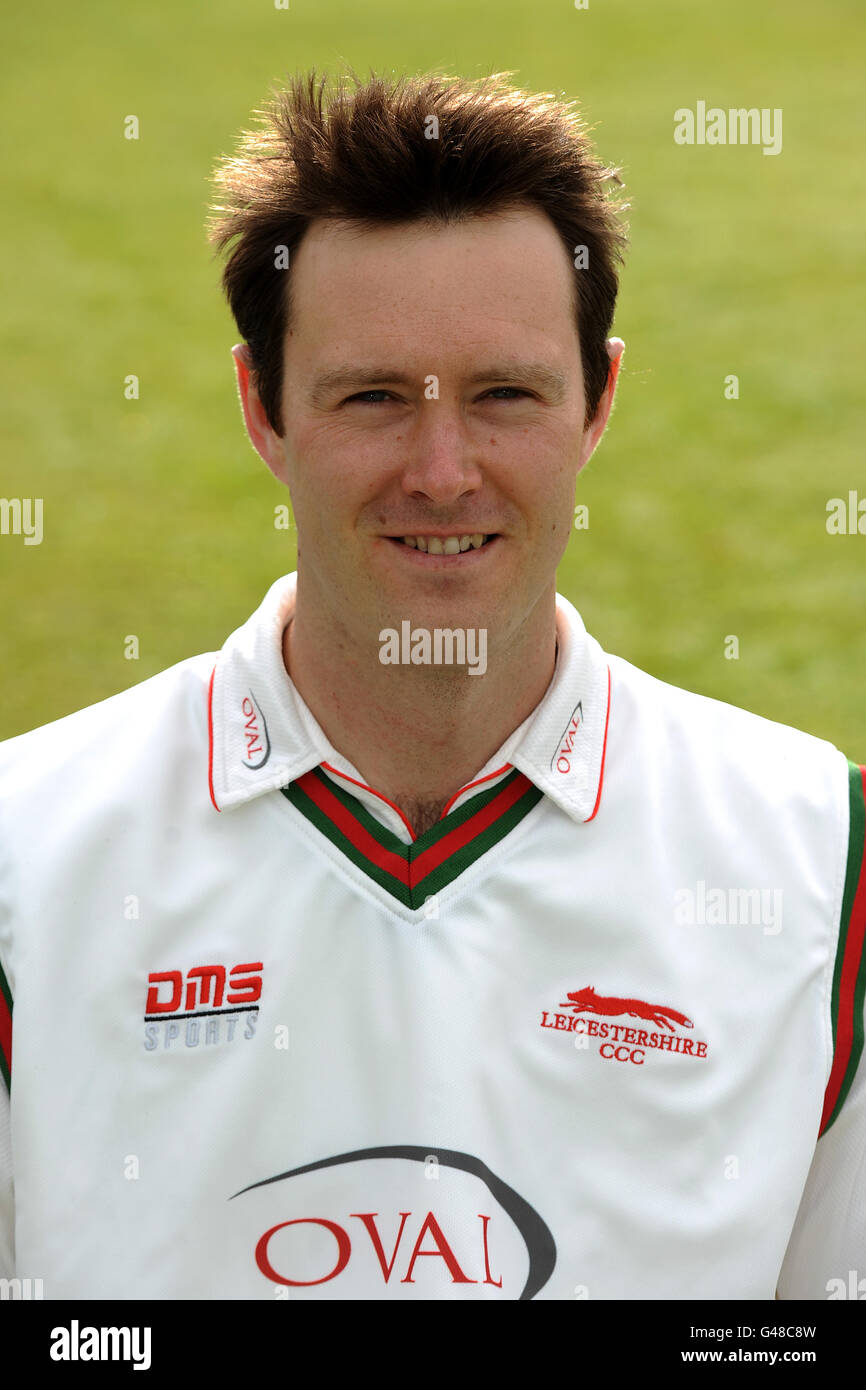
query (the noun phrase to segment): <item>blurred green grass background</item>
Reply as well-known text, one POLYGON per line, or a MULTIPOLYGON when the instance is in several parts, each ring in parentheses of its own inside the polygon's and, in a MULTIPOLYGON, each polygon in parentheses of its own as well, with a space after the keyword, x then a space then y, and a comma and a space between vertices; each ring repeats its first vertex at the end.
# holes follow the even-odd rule
POLYGON ((589 504, 590 528, 574 532, 557 583, 604 646, 661 678, 821 735, 865 763, 866 535, 828 536, 826 500, 866 488, 863 436, 864 19, 861 0, 731 0, 723 7, 687 0, 591 0, 585 11, 561 0, 405 7, 404 0, 292 0, 288 10, 233 0, 126 7, 94 0, 86 6, 19 7, 6 13, 1 107, 4 136, 3 304, 6 341, 1 496, 44 497, 44 543, 0 535, 1 738, 11 736, 101 699, 195 653, 216 649, 258 603, 272 580, 296 566, 295 533, 273 529, 273 512, 285 495, 253 451, 243 429, 229 349, 237 338, 204 229, 211 170, 276 82, 296 70, 417 71, 435 67, 470 75, 512 69, 520 86, 579 99, 602 158, 624 169, 631 239, 614 331, 628 343, 616 409, 604 441, 579 483, 576 501, 589 504), (784 109, 783 153, 771 158, 757 146, 683 147, 673 143, 673 111, 707 105, 784 109), (141 400, 124 400, 123 378, 140 376, 141 400), (122 138, 126 115, 139 116, 141 139, 122 138), (726 374, 739 376, 740 400, 724 399, 726 374), (140 660, 123 658, 128 633, 139 637, 140 660), (739 637, 739 660, 724 659, 727 635, 739 637))

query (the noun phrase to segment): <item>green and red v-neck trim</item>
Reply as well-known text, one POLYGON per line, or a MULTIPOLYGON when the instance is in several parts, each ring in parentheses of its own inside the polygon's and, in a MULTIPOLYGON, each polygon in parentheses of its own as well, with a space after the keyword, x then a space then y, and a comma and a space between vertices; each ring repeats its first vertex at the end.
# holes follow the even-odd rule
POLYGON ((393 831, 382 825, 354 795, 334 782, 316 767, 281 790, 290 802, 356 866, 410 910, 422 906, 427 897, 444 889, 512 830, 540 800, 543 793, 517 768, 493 787, 479 792, 407 845, 393 831))

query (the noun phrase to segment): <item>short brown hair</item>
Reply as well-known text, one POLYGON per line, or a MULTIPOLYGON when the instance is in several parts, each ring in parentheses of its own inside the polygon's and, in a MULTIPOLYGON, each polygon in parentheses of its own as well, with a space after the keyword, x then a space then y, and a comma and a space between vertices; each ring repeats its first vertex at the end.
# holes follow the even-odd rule
POLYGON ((518 90, 509 83, 510 72, 477 79, 428 75, 362 80, 351 73, 356 91, 346 92, 342 79, 326 99, 327 76, 317 80, 315 71, 289 79, 288 88, 277 90, 262 113, 263 129, 243 132, 237 156, 222 158, 213 176, 216 195, 208 225, 209 239, 220 252, 236 239, 221 280, 239 330, 249 347, 258 394, 271 427, 282 437, 281 406, 284 338, 291 319, 291 281, 285 269, 275 269, 277 246, 287 246, 290 259, 314 218, 338 218, 369 225, 423 221, 445 223, 531 204, 549 216, 571 261, 578 247, 586 247, 586 268, 576 275, 575 313, 584 374, 587 423, 594 416, 607 381, 609 364, 605 343, 611 327, 626 236, 617 218, 626 205, 613 203, 607 182, 621 183, 618 170, 603 167, 593 155, 584 124, 571 103, 518 90))

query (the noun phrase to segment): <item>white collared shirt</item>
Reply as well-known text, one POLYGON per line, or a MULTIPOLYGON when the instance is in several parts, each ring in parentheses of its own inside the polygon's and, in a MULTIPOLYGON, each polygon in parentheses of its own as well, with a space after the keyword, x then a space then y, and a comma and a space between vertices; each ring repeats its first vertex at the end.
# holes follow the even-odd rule
POLYGON ((296 576, 285 576, 219 652, 192 658, 111 699, 0 745, 0 1070, 11 1060, 11 1113, 0 1106, 0 1276, 42 1279, 45 1298, 531 1298, 850 1298, 851 1270, 866 1278, 866 1094, 862 1010, 866 905, 863 773, 825 741, 665 684, 601 649, 568 601, 557 595, 558 661, 543 700, 425 833, 418 836, 327 740, 284 669, 281 636, 291 616, 296 576))

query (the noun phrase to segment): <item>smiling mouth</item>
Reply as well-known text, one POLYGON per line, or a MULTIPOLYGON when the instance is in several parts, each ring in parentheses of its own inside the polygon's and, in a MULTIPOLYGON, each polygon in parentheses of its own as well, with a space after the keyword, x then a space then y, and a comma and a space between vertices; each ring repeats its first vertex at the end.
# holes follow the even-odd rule
POLYGON ((428 554, 451 556, 482 548, 498 537, 496 533, 465 533, 443 537, 422 535, 411 535, 388 537, 393 543, 428 554))

